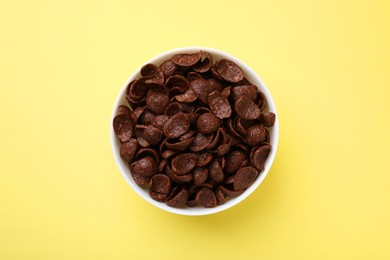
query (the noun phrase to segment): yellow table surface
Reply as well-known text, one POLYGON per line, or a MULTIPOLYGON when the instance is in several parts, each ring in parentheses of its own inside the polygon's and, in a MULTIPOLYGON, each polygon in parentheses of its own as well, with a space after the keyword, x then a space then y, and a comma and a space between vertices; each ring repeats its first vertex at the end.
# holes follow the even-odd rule
POLYGON ((2 0, 0 7, 0 259, 325 259, 390 259, 390 1, 172 1, 20 1, 2 0), (242 203, 224 212, 204 217, 186 217, 165 212, 146 202, 131 189, 120 174, 112 156, 109 137, 111 111, 117 95, 128 76, 142 64, 157 54, 174 48, 193 45, 200 45, 223 50, 241 59, 258 72, 272 93, 278 109, 280 124, 280 142, 274 165, 262 185, 242 203))

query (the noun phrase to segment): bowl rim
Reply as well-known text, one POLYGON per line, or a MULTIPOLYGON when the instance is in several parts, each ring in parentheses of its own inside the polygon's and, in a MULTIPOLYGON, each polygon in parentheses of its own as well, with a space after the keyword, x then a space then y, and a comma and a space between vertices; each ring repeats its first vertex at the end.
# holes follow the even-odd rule
POLYGON ((190 216, 197 216, 213 214, 226 210, 236 205, 245 199, 257 189, 266 177, 272 166, 277 152, 279 137, 279 124, 278 115, 273 97, 261 78, 254 70, 241 60, 232 55, 220 50, 201 46, 188 46, 165 51, 150 59, 133 72, 123 85, 119 93, 116 98, 110 119, 110 139, 112 151, 116 163, 122 175, 133 190, 146 201, 163 210, 176 214, 190 216), (272 147, 271 151, 266 161, 264 171, 262 171, 253 184, 242 194, 224 203, 213 208, 203 208, 199 207, 191 208, 177 208, 171 207, 162 202, 154 201, 145 190, 137 185, 132 178, 128 167, 123 167, 124 162, 120 156, 119 151, 119 142, 113 130, 112 124, 113 120, 116 115, 118 106, 122 104, 125 92, 129 83, 140 75, 140 70, 142 66, 148 63, 161 63, 161 60, 165 60, 178 53, 192 53, 202 50, 207 51, 213 56, 221 56, 234 62, 241 67, 247 77, 249 75, 256 79, 256 87, 263 92, 266 97, 268 105, 268 110, 276 114, 276 119, 272 131, 272 137, 270 142, 272 147))

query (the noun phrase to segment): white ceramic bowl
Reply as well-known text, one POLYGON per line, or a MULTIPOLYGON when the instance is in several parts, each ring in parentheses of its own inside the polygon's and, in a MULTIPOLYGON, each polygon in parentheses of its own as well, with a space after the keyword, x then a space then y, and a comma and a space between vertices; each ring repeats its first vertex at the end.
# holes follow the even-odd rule
POLYGON ((240 60, 231 55, 219 50, 203 47, 184 47, 165 52, 151 59, 145 63, 152 63, 156 65, 160 65, 164 61, 176 54, 197 52, 201 50, 208 51, 213 57, 214 61, 224 58, 231 60, 241 67, 244 72, 247 79, 258 87, 266 96, 268 103, 268 111, 272 112, 276 114, 276 118, 274 126, 270 130, 270 136, 272 148, 265 164, 265 170, 263 170, 253 184, 242 194, 238 197, 232 198, 223 204, 213 208, 190 207, 186 208, 174 208, 169 206, 164 203, 153 200, 149 195, 148 191, 138 186, 134 181, 129 170, 128 163, 121 159, 119 151, 120 149, 120 143, 113 130, 112 123, 117 111, 118 105, 128 105, 125 96, 126 89, 129 83, 140 76, 140 70, 141 66, 130 76, 123 86, 115 102, 109 124, 110 126, 110 134, 112 150, 116 162, 122 175, 135 192, 148 202, 159 208, 169 212, 183 215, 196 216, 216 213, 227 209, 241 202, 257 189, 268 173, 274 160, 278 144, 279 129, 278 116, 273 99, 269 91, 261 79, 250 67, 240 60))

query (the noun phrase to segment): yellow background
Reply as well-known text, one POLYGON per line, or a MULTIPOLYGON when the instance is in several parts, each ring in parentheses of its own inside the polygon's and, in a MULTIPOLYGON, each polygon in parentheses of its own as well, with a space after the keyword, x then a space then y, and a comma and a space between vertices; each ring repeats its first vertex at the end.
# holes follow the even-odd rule
POLYGON ((384 1, 190 1, 174 0, 158 1, 2 1, 0 8, 0 259, 316 259, 390 259, 390 121, 390 1, 384 1), (279 112, 280 128, 280 143, 275 162, 268 176, 258 190, 242 203, 222 213, 201 217, 187 217, 170 214, 154 207, 140 198, 122 178, 112 156, 109 139, 110 115, 116 96, 129 75, 147 60, 164 51, 189 45, 201 45, 223 50, 241 59, 259 73, 273 95, 279 112))

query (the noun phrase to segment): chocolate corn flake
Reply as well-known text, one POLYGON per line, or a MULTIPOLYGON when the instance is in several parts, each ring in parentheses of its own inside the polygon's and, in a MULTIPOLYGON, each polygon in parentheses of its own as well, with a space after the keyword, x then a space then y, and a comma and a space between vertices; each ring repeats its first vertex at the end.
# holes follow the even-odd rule
POLYGON ((221 165, 220 165, 218 160, 216 159, 214 159, 211 163, 209 167, 209 169, 210 179, 214 182, 222 182, 224 178, 224 176, 221 165))
POLYGON ((276 115, 268 110, 266 96, 244 76, 242 69, 234 62, 224 59, 214 60, 212 55, 204 50, 194 53, 177 54, 159 64, 145 64, 140 71, 140 77, 129 83, 126 90, 126 100, 129 106, 122 104, 117 108, 117 113, 112 122, 115 134, 120 142, 120 156, 129 166, 131 175, 135 183, 147 189, 151 198, 173 207, 216 207, 230 198, 239 196, 254 183, 265 167, 266 161, 271 150, 269 128, 275 124, 276 115))
POLYGON ((168 206, 180 208, 181 207, 185 207, 188 201, 189 194, 188 190, 183 187, 177 186, 176 186, 166 200, 166 202, 168 206))
POLYGON ((223 204, 226 197, 226 196, 218 187, 216 190, 215 188, 215 193, 217 201, 218 206, 219 205, 223 204))
POLYGON ((243 152, 239 150, 232 150, 232 151, 228 153, 225 157, 226 164, 224 168, 224 170, 228 175, 237 171, 241 168, 243 163, 247 158, 247 157, 244 152, 243 152))
POLYGON ((194 178, 194 184, 196 185, 205 183, 207 180, 209 172, 207 168, 203 167, 198 167, 196 168, 195 168, 192 174, 194 178))
POLYGON ((152 121, 155 116, 155 114, 149 110, 147 109, 145 109, 140 115, 138 119, 138 123, 146 126, 151 124, 152 121))
POLYGON ((195 199, 196 203, 198 206, 202 206, 206 208, 212 208, 217 206, 217 200, 214 192, 212 189, 205 187, 198 191, 195 199))
POLYGON ((213 91, 215 92, 210 93, 208 97, 208 100, 209 106, 211 110, 218 118, 222 119, 230 117, 232 113, 232 110, 229 102, 227 98, 226 97, 222 95, 222 93, 218 91, 213 91))
POLYGON ((132 136, 133 130, 133 125, 129 114, 119 114, 114 118, 113 122, 113 126, 115 134, 116 134, 122 143, 125 142, 129 141, 132 136))
POLYGON ((178 153, 176 152, 178 151, 167 149, 169 150, 166 150, 161 154, 162 158, 167 159, 173 155, 178 153))
POLYGON ((166 79, 173 75, 177 69, 177 65, 171 60, 166 60, 168 61, 164 61, 159 67, 163 74, 165 79, 166 79))
POLYGON ((180 75, 173 75, 167 79, 165 85, 168 89, 178 88, 179 92, 185 92, 189 87, 189 81, 184 77, 180 75))
POLYGON ((151 122, 152 125, 161 130, 163 130, 163 129, 165 125, 167 121, 168 123, 169 117, 165 115, 164 115, 158 115, 154 117, 151 122))
POLYGON ((138 148, 138 143, 136 139, 135 138, 131 138, 129 141, 121 144, 120 153, 121 158, 126 161, 129 162, 133 161, 133 159, 135 155, 138 148))
POLYGON ((214 132, 219 128, 221 123, 219 118, 212 113, 204 113, 200 115, 197 120, 197 124, 196 124, 198 129, 201 133, 206 135, 214 132))
POLYGON ((166 108, 169 104, 169 95, 163 92, 159 92, 151 90, 149 90, 147 94, 146 101, 146 108, 158 115, 163 114, 164 114, 166 108))
POLYGON ((193 176, 190 174, 178 175, 172 171, 172 170, 168 163, 165 167, 165 172, 166 174, 173 182, 178 183, 187 183, 192 181, 193 180, 193 176))
POLYGON ((233 185, 221 185, 217 188, 221 191, 227 196, 230 197, 236 197, 242 194, 245 190, 246 189, 237 191, 231 186, 233 185))
POLYGON ((159 129, 151 125, 148 125, 144 130, 142 135, 143 139, 151 145, 155 145, 159 144, 163 136, 163 132, 159 129))
POLYGON ((175 98, 178 102, 182 102, 189 103, 194 102, 197 98, 197 97, 191 88, 189 88, 182 94, 176 95, 175 98))
POLYGON ((276 117, 274 113, 270 112, 265 112, 267 113, 262 113, 260 116, 260 120, 263 125, 267 127, 271 127, 273 126, 275 121, 275 117, 276 117))
POLYGON ((245 142, 250 146, 255 146, 259 144, 265 140, 266 136, 266 134, 264 126, 261 124, 257 124, 250 126, 247 131, 247 134, 245 138, 245 142))
POLYGON ((190 149, 194 152, 198 152, 203 150, 211 143, 212 139, 212 135, 203 135, 203 134, 199 132, 195 137, 190 147, 190 149))
POLYGON ((160 68, 153 64, 147 64, 142 67, 140 72, 142 77, 146 78, 145 83, 156 83, 163 84, 164 82, 164 75, 160 68))
POLYGON ((208 152, 203 152, 199 154, 197 166, 201 167, 204 166, 208 165, 211 161, 213 158, 212 154, 208 152))
POLYGON ((265 166, 265 161, 270 153, 271 147, 271 146, 267 144, 262 146, 261 146, 255 150, 254 154, 253 152, 252 162, 255 167, 259 170, 264 170, 265 166))
POLYGON ((189 148, 195 140, 195 137, 190 137, 192 138, 189 138, 182 140, 176 138, 174 139, 166 139, 163 144, 166 148, 178 151, 183 151, 189 148))
POLYGON ((189 53, 185 53, 183 54, 179 54, 175 55, 172 57, 172 61, 177 65, 185 67, 187 67, 195 65, 201 58, 201 53, 195 53, 187 54, 189 53))
POLYGON ((180 141, 182 141, 190 138, 194 136, 197 132, 195 130, 191 130, 190 128, 190 130, 181 136, 179 138, 180 141))
POLYGON ((238 100, 238 98, 239 98, 244 95, 248 96, 253 102, 256 102, 258 99, 258 90, 256 86, 254 85, 240 85, 232 88, 232 99, 234 102, 238 100))
POLYGON ((190 82, 190 85, 194 93, 203 103, 208 104, 208 98, 209 94, 215 90, 213 86, 206 80, 202 78, 200 79, 196 79, 190 82))
POLYGON ((182 135, 188 131, 189 130, 190 122, 186 115, 182 113, 180 113, 173 116, 168 121, 165 125, 164 128, 164 133, 167 138, 176 138, 182 135))
POLYGON ((172 172, 176 174, 177 175, 184 175, 190 173, 195 167, 197 165, 198 159, 197 155, 196 155, 192 153, 185 153, 177 156, 172 160, 172 172))
POLYGON ((124 114, 132 115, 131 114, 132 112, 129 107, 128 107, 124 105, 120 105, 118 108, 118 110, 117 115, 124 114))
POLYGON ((208 82, 211 87, 211 89, 219 91, 223 91, 224 86, 223 85, 220 81, 213 78, 210 78, 206 80, 208 81, 208 82))
POLYGON ((207 52, 203 51, 201 51, 200 54, 200 59, 197 64, 194 65, 193 68, 196 72, 203 73, 204 73, 210 70, 212 65, 212 61, 213 61, 211 54, 207 52))
POLYGON ((140 186, 144 186, 149 184, 150 178, 151 177, 146 177, 136 174, 133 172, 131 172, 132 177, 136 184, 140 186))
POLYGON ((223 89, 221 93, 224 97, 229 98, 231 94, 231 86, 230 86, 223 88, 223 89))
POLYGON ((139 79, 134 81, 130 86, 129 91, 127 95, 129 99, 130 99, 134 102, 139 102, 143 100, 144 100, 146 94, 149 89, 147 84, 145 78, 141 78, 139 79))
POLYGON ((149 187, 150 185, 149 192, 150 196, 154 199, 158 201, 164 201, 168 196, 171 190, 171 181, 167 175, 163 174, 155 174, 150 180, 149 187))
POLYGON ((258 172, 255 168, 251 167, 245 167, 238 170, 234 177, 233 186, 236 191, 244 190, 250 186, 255 180, 257 178, 258 172))
POLYGON ((148 156, 150 156, 155 159, 155 160, 158 164, 160 160, 160 155, 156 149, 150 148, 140 148, 136 154, 135 159, 136 160, 138 160, 148 156))
POLYGON ((234 103, 234 107, 236 112, 240 117, 245 119, 252 120, 259 118, 261 111, 259 107, 252 101, 250 97, 244 95, 237 99, 238 100, 234 103))
POLYGON ((131 119, 134 124, 137 124, 139 118, 145 110, 145 107, 141 106, 137 106, 139 107, 136 107, 130 115, 131 119))
POLYGON ((146 177, 150 177, 156 174, 157 172, 157 164, 156 160, 152 157, 150 156, 148 156, 134 162, 130 165, 130 169, 134 174, 146 177))
POLYGON ((232 83, 241 81, 244 77, 244 73, 238 65, 231 61, 226 59, 222 59, 215 65, 216 71, 221 77, 222 78, 227 81, 232 83))
POLYGON ((196 72, 190 72, 187 74, 187 78, 189 82, 190 82, 197 79, 203 79, 202 75, 196 72))

